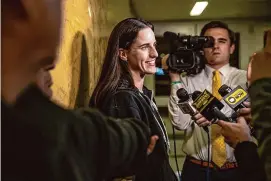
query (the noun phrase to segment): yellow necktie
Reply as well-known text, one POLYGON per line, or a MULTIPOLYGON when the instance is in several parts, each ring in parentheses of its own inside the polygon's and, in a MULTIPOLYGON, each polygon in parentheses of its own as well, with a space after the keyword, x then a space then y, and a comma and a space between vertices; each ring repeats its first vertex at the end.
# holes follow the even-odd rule
MULTIPOLYGON (((211 127, 212 129, 211 135, 212 147, 212 160, 217 166, 222 167, 226 161, 226 147, 225 143, 224 138, 221 134, 221 129, 218 125, 214 124, 213 123, 211 127)), ((218 92, 218 90, 221 86, 221 79, 220 72, 217 70, 213 72, 212 90, 212 94, 221 101, 222 98, 218 92)))

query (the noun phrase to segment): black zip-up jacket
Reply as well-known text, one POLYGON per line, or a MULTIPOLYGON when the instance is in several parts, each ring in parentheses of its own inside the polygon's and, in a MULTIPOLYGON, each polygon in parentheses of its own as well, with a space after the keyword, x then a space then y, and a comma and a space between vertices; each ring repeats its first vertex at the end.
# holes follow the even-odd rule
POLYGON ((103 113, 109 116, 116 118, 135 118, 142 121, 147 124, 151 131, 151 135, 158 135, 159 139, 153 152, 148 158, 148 163, 142 166, 140 172, 136 173, 134 181, 173 181, 177 180, 177 179, 169 163, 169 158, 168 154, 169 148, 169 142, 164 124, 162 119, 159 114, 151 91, 144 87, 142 93, 136 88, 131 88, 127 80, 122 79, 120 84, 117 90, 114 94, 108 94, 105 99, 103 106, 100 108, 103 113))

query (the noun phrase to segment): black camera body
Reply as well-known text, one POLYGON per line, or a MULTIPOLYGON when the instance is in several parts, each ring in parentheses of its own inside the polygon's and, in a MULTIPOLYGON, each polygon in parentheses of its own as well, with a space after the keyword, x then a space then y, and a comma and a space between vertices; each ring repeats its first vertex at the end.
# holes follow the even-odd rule
MULTIPOLYGON (((170 49, 169 57, 168 58, 166 62, 167 65, 170 71, 181 73, 186 72, 188 76, 189 75, 194 75, 200 73, 205 66, 205 60, 203 50, 203 48, 210 48, 214 46, 214 38, 210 36, 182 36, 178 34, 171 32, 165 32, 164 34, 164 38, 169 41, 170 49)), ((158 67, 159 66, 159 62, 157 62, 158 67)))

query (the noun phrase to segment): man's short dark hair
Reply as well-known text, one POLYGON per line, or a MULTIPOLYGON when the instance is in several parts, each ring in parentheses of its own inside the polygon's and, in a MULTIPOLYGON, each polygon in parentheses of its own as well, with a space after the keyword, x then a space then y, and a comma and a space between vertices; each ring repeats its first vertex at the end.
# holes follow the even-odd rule
POLYGON ((233 31, 229 28, 227 24, 220 21, 212 21, 208 23, 204 25, 204 26, 201 31, 200 35, 203 36, 204 36, 205 32, 209 29, 216 28, 222 28, 227 30, 229 35, 231 45, 235 43, 235 35, 233 31))

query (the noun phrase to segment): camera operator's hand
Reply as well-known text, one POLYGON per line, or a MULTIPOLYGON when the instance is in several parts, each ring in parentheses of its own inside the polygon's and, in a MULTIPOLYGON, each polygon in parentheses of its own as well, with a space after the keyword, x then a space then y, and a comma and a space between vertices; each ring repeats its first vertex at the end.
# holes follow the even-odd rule
POLYGON ((180 81, 181 79, 180 78, 180 74, 176 72, 169 71, 169 76, 171 80, 171 82, 180 81))
POLYGON ((202 114, 198 113, 196 114, 193 116, 192 115, 192 120, 194 120, 198 126, 203 127, 211 125, 211 122, 205 118, 202 114))
POLYGON ((237 119, 237 123, 228 122, 221 120, 217 121, 217 124, 222 128, 221 133, 225 138, 225 140, 231 147, 235 148, 238 143, 245 141, 252 141, 252 137, 250 133, 250 129, 244 117, 240 117, 237 119))
POLYGON ((161 65, 162 67, 160 68, 167 70, 168 70, 167 59, 168 61, 169 55, 170 54, 167 54, 163 56, 161 60, 161 65))

